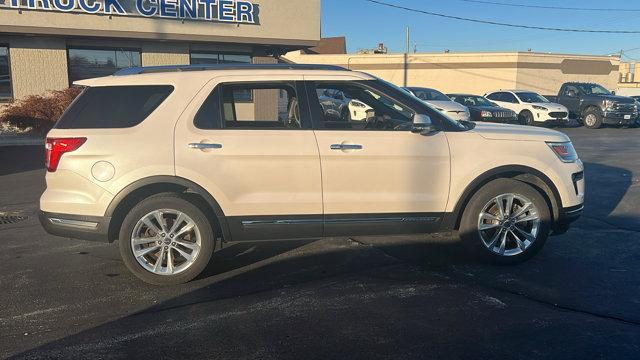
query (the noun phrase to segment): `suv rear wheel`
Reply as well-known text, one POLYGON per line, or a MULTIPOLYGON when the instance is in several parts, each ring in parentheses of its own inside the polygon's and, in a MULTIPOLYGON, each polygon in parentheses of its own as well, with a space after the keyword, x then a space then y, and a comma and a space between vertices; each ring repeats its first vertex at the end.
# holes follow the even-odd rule
POLYGON ((125 264, 132 273, 145 282, 158 285, 168 285, 185 283, 196 277, 205 269, 213 253, 215 241, 214 233, 210 223, 205 215, 197 206, 182 198, 178 194, 164 193, 147 198, 134 207, 124 219, 119 236, 119 249, 125 264))
POLYGON ((472 198, 466 208, 462 218, 460 230, 461 237, 464 242, 473 246, 487 259, 492 262, 502 264, 514 264, 522 262, 534 256, 543 246, 550 233, 550 210, 546 201, 536 189, 525 183, 510 179, 497 179, 483 186, 472 198))

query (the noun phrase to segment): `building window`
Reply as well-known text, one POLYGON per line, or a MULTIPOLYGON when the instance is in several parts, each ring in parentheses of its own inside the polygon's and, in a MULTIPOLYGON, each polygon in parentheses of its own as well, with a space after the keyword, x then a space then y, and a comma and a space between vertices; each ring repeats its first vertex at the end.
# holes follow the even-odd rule
POLYGON ((9 53, 9 48, 5 46, 0 46, 0 99, 8 99, 12 98, 11 76, 10 72, 9 53))
MULTIPOLYGON (((251 64, 252 60, 251 56, 247 54, 232 54, 228 53, 206 52, 192 51, 190 54, 190 63, 193 65, 228 64, 251 64)), ((236 102, 253 102, 253 95, 250 89, 236 92, 236 102)))
POLYGON ((251 56, 247 54, 231 54, 227 53, 207 52, 190 52, 190 63, 193 65, 207 65, 214 64, 237 63, 243 63, 248 64, 252 62, 251 56))
POLYGON ((70 83, 79 80, 98 77, 109 76, 121 69, 134 66, 141 66, 141 53, 139 50, 118 48, 68 48, 68 70, 70 83))

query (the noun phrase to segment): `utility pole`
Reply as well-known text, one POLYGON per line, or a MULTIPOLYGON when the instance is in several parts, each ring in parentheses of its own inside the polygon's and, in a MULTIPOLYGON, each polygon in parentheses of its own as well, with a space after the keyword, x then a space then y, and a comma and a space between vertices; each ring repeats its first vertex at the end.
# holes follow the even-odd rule
POLYGON ((406 30, 406 44, 404 56, 404 87, 408 87, 408 58, 410 50, 410 29, 407 25, 406 30))

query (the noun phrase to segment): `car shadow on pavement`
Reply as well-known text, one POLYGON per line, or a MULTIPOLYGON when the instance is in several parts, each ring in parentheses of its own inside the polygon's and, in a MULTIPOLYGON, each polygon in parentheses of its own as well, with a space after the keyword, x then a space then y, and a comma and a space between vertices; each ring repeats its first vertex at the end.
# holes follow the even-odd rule
POLYGON ((640 201, 640 187, 634 186, 634 175, 632 171, 626 169, 590 162, 585 163, 586 194, 584 216, 594 220, 598 220, 612 225, 637 231, 640 231, 640 210, 637 205, 640 201))
MULTIPOLYGON (((392 237, 393 239, 363 237, 358 239, 334 238, 311 240, 235 244, 216 253, 205 273, 198 281, 204 285, 185 294, 150 306, 146 309, 43 345, 20 354, 15 358, 71 358, 75 357, 136 358, 154 357, 144 347, 134 346, 128 342, 134 339, 137 344, 157 341, 164 335, 152 329, 167 329, 178 323, 169 325, 164 314, 176 312, 200 313, 203 319, 220 315, 217 311, 228 315, 229 303, 235 303, 235 310, 242 313, 256 311, 265 297, 277 303, 284 292, 293 292, 296 296, 314 298, 309 292, 322 291, 317 289, 334 284, 341 286, 346 282, 369 278, 372 272, 383 275, 391 288, 396 281, 406 282, 425 282, 424 286, 431 286, 421 275, 405 270, 419 267, 421 271, 440 268, 445 262, 466 262, 469 258, 459 252, 459 244, 455 242, 445 242, 428 238, 392 237), (202 308, 217 307, 217 303, 222 307, 213 313, 202 308), (403 271, 393 270, 399 265, 403 271)), ((286 304, 276 305, 281 311, 286 311, 286 304)), ((141 284, 152 292, 157 287, 141 284)), ((366 279, 362 286, 368 287, 366 279)), ((320 315, 324 310, 318 309, 320 315)), ((330 337, 335 335, 323 334, 330 337)))
POLYGON ((44 147, 41 145, 37 146, 0 146, 0 176, 40 169, 44 169, 44 147))

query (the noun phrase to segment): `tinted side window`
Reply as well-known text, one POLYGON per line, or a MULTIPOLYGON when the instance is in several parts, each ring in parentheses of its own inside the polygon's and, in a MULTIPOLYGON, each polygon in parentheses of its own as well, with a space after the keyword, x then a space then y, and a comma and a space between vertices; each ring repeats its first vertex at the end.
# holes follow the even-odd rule
POLYGON ((316 92, 319 96, 317 100, 321 114, 319 128, 326 129, 357 130, 410 130, 414 113, 411 109, 395 101, 384 94, 356 83, 346 82, 338 83, 317 83, 316 92), (330 98, 319 94, 342 94, 341 98, 330 98))
POLYGON ((258 84, 225 84, 220 86, 221 110, 224 128, 261 129, 267 128, 286 129, 301 129, 301 123, 298 95, 293 85, 285 83, 260 83, 258 84), (247 92, 252 92, 254 101, 250 104, 245 101, 247 92))
POLYGON ((494 101, 503 101, 501 95, 503 93, 493 93, 488 95, 487 94, 487 98, 494 101))
POLYGON ((173 86, 165 85, 155 85, 151 86, 120 86, 94 87, 86 89, 70 107, 56 124, 56 128, 65 129, 124 128, 134 127, 144 121, 173 91, 173 86))
POLYGON ((510 93, 502 93, 504 94, 503 97, 505 99, 501 101, 504 101, 512 103, 518 103, 518 101, 514 95, 510 93))

